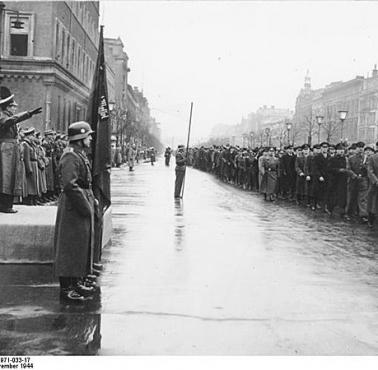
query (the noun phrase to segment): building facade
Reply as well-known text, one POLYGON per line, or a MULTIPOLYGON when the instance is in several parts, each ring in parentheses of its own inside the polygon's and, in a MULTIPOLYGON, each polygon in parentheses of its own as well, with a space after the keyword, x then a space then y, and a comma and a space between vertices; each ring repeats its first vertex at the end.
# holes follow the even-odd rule
POLYGON ((126 141, 126 124, 128 101, 128 94, 127 90, 128 74, 130 70, 128 67, 128 55, 124 50, 124 46, 120 38, 115 39, 111 38, 104 38, 104 45, 105 59, 107 67, 108 96, 112 111, 112 133, 115 139, 114 145, 123 147, 126 141))
POLYGON ((117 39, 107 38, 104 39, 104 43, 105 57, 106 62, 111 68, 114 73, 115 77, 114 84, 114 100, 109 99, 109 101, 113 101, 117 107, 123 110, 127 110, 127 96, 128 74, 130 70, 128 66, 129 58, 127 54, 124 50, 124 45, 121 39, 118 37, 117 39))
POLYGON ((20 111, 39 106, 43 106, 43 114, 32 118, 25 124, 32 125, 40 130, 53 129, 62 132, 66 132, 68 126, 71 122, 85 118, 90 90, 96 63, 99 35, 99 1, 12 1, 4 3, 5 7, 1 13, 1 34, 0 47, 2 84, 8 87, 15 95, 20 111))
POLYGON ((278 146, 283 145, 287 140, 285 131, 286 123, 292 121, 293 113, 290 109, 278 108, 273 105, 269 106, 265 105, 260 107, 254 112, 249 113, 247 117, 243 117, 238 125, 218 125, 214 126, 210 134, 211 138, 218 140, 222 138, 232 145, 236 145, 244 147, 248 146, 253 147, 265 145, 271 145, 278 146))
POLYGON ((310 142, 313 144, 319 141, 327 141, 335 143, 341 141, 351 142, 362 141, 370 144, 375 143, 378 139, 378 72, 375 66, 370 77, 358 76, 351 80, 344 82, 340 81, 332 83, 320 89, 313 90, 308 76, 306 76, 305 85, 301 90, 296 100, 295 114, 293 120, 293 125, 298 133, 297 138, 297 142, 310 142), (340 109, 348 112, 345 121, 340 121, 339 114, 340 109), (316 116, 323 116, 323 122, 318 126, 316 116))

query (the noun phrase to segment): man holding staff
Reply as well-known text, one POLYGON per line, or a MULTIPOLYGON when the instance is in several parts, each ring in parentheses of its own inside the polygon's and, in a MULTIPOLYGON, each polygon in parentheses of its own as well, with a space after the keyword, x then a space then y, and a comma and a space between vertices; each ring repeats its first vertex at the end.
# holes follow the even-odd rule
POLYGON ((179 199, 183 197, 182 196, 181 192, 186 170, 186 160, 184 150, 184 145, 179 145, 177 150, 176 157, 176 166, 175 171, 176 175, 175 186, 175 193, 174 195, 175 199, 179 199))

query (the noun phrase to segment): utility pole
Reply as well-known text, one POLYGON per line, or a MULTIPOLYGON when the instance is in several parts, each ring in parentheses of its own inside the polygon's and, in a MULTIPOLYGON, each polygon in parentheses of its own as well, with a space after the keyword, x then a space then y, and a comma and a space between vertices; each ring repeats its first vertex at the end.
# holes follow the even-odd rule
MULTIPOLYGON (((190 114, 189 123, 188 136, 187 140, 186 155, 186 166, 188 162, 189 145, 190 141, 191 124, 192 118, 193 102, 191 102, 190 114)), ((185 167, 184 181, 183 179, 182 193, 181 196, 183 199, 185 185, 186 169, 185 167)))
POLYGON ((3 25, 3 17, 5 6, 4 2, 0 1, 0 84, 3 78, 2 75, 1 67, 2 63, 1 62, 1 58, 3 51, 4 46, 3 37, 3 31, 2 33, 3 25))

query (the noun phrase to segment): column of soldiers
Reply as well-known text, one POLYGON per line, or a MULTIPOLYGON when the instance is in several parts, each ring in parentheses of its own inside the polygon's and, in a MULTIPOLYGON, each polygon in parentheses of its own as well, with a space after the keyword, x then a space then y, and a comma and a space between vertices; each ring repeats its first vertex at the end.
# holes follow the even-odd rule
POLYGON ((188 164, 200 170, 211 173, 223 181, 243 189, 262 193, 266 201, 287 200, 312 209, 314 211, 323 211, 331 217, 338 215, 347 220, 355 218, 361 222, 373 226, 378 210, 378 151, 362 142, 355 143, 349 146, 342 143, 335 145, 324 142, 311 147, 306 144, 295 147, 289 145, 280 150, 274 147, 264 147, 252 149, 229 145, 193 148, 189 152, 188 164))
POLYGON ((59 186, 58 171, 59 161, 64 149, 67 145, 66 135, 58 134, 52 130, 45 131, 42 138, 40 132, 31 127, 20 131, 19 135, 20 161, 17 167, 20 181, 18 181, 20 187, 18 192, 19 202, 26 205, 42 205, 49 202, 57 200, 60 190, 59 186))
POLYGON ((66 136, 50 130, 46 131, 42 137, 40 132, 32 128, 21 128, 20 124, 31 117, 42 112, 42 107, 20 113, 16 113, 18 105, 15 100, 14 96, 7 87, 1 86, 0 91, 0 212, 7 213, 17 213, 13 206, 14 202, 30 205, 41 205, 57 199, 60 190, 57 173, 59 159, 66 145, 66 136))

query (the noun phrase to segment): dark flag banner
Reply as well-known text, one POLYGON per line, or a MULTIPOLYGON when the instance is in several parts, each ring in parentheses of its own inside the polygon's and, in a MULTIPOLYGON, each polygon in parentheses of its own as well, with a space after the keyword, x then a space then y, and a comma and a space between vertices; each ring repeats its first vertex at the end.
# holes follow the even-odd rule
POLYGON ((92 186, 94 194, 99 203, 98 211, 96 212, 95 223, 95 236, 93 256, 93 262, 99 262, 101 257, 103 222, 103 215, 105 211, 111 204, 110 180, 111 158, 111 124, 109 112, 105 59, 104 55, 103 26, 101 26, 97 62, 92 84, 92 91, 89 99, 87 121, 91 126, 94 132, 91 150, 92 168, 92 186))
POLYGON ((98 54, 95 72, 92 84, 92 89, 89 101, 87 121, 91 125, 92 129, 95 133, 93 138, 91 151, 92 163, 93 190, 96 197, 101 202, 105 208, 109 207, 111 202, 110 187, 111 151, 111 123, 109 113, 107 85, 105 59, 104 54, 103 31, 103 26, 101 26, 99 44, 98 54))

